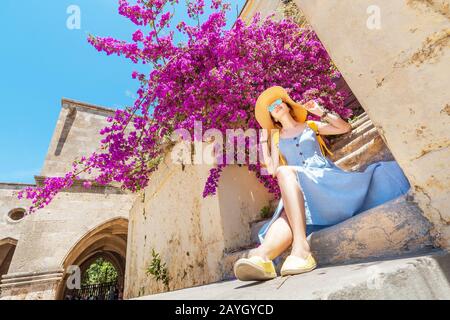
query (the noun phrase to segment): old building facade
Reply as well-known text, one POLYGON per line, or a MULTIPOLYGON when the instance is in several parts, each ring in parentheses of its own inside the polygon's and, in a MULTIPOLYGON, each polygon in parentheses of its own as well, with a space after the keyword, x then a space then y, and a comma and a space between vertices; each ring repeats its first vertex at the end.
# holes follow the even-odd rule
MULTIPOLYGON (((88 190, 83 188, 81 184, 76 185, 57 196, 49 206, 35 214, 23 215, 29 204, 26 200, 18 200, 17 195, 18 191, 27 186, 22 184, 0 183, 0 252, 1 290, 3 298, 46 299, 62 298, 64 288, 61 284, 65 275, 64 271, 71 265, 78 265, 82 270, 94 259, 101 256, 107 258, 117 269, 122 286, 124 281, 128 223, 128 217, 135 195, 126 194, 116 187, 94 187, 88 190)), ((99 130, 107 124, 106 119, 115 111, 63 98, 61 111, 56 126, 40 176, 35 177, 36 184, 41 183, 44 178, 50 176, 60 176, 70 169, 72 161, 82 155, 87 155, 98 147, 100 139, 99 130)))
MULTIPOLYGON (((373 30, 366 27, 371 1, 315 0, 276 1, 248 0, 240 15, 247 23, 257 11, 264 16, 274 13, 277 19, 284 17, 286 4, 295 4, 316 32, 343 76, 339 85, 351 87, 348 105, 361 105, 364 110, 352 124, 353 131, 332 141, 335 163, 346 170, 363 170, 369 163, 380 160, 397 160, 412 186, 408 195, 368 211, 343 223, 314 234, 310 241, 320 264, 325 265, 416 252, 436 247, 449 248, 449 140, 449 81, 448 36, 449 24, 448 9, 438 1, 377 1, 382 13, 381 29, 373 30)), ((128 194, 113 186, 84 189, 79 184, 58 195, 51 205, 33 215, 23 216, 28 203, 17 199, 16 194, 25 184, 0 183, 0 254, 1 298, 6 299, 63 299, 66 288, 69 266, 79 266, 82 272, 96 257, 104 257, 117 268, 125 299, 209 283, 231 278, 233 263, 255 244, 255 233, 266 220, 260 211, 274 200, 252 174, 242 167, 230 166, 224 171, 217 195, 207 198, 202 197, 203 186, 211 165, 174 165, 168 156, 152 177, 152 184, 139 194, 128 194), (156 280, 148 270, 154 259, 160 259, 168 276, 166 283, 156 280), (159 254, 158 258, 151 254, 153 250, 159 254)), ((100 138, 98 134, 113 110, 63 98, 61 111, 40 176, 35 178, 38 185, 45 176, 63 175, 69 168, 73 159, 96 150, 100 138)))

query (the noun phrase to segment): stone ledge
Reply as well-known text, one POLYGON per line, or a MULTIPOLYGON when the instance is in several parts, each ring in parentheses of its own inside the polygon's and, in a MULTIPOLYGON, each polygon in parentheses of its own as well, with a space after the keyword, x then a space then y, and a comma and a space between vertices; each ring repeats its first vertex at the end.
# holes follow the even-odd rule
POLYGON ((434 250, 422 255, 410 255, 394 259, 383 259, 366 261, 362 263, 319 268, 306 274, 284 277, 278 277, 270 281, 254 282, 244 282, 237 280, 216 282, 212 284, 141 297, 138 299, 145 300, 186 299, 192 300, 217 299, 247 300, 254 299, 270 300, 283 299, 295 300, 306 299, 310 300, 325 299, 335 300, 344 299, 450 299, 450 286, 448 280, 450 276, 450 254, 444 251, 434 250))
POLYGON ((106 116, 112 116, 117 112, 113 109, 108 108, 88 103, 66 98, 62 98, 61 101, 61 105, 63 108, 66 107, 73 107, 81 111, 90 112, 101 115, 106 116))
POLYGON ((337 225, 319 231, 310 235, 310 244, 319 263, 323 265, 327 265, 352 261, 360 261, 368 258, 394 256, 418 252, 433 248, 433 240, 430 232, 433 225, 421 214, 421 210, 412 202, 407 201, 406 196, 402 196, 358 215, 337 225))
MULTIPOLYGON (((312 233, 308 238, 314 255, 319 265, 324 266, 328 265, 362 261, 369 258, 395 257, 401 255, 422 252, 434 248, 431 234, 431 223, 423 215, 415 203, 408 200, 408 193, 355 216, 334 226, 312 233)), ((233 264, 237 259, 247 256, 249 248, 242 248, 242 250, 225 254, 221 264, 223 279, 233 278, 233 264)), ((251 231, 251 242, 255 247, 259 244, 257 233, 264 223, 271 219, 252 224, 251 231)), ((280 270, 282 262, 290 252, 288 248, 280 257, 276 266, 277 271, 280 270)))
POLYGON ((319 264, 324 265, 361 261, 368 258, 394 256, 423 251, 433 248, 433 240, 430 234, 432 224, 423 216, 421 211, 415 203, 407 200, 407 194, 399 197, 355 216, 334 226, 312 233, 308 238, 313 252, 319 264))
MULTIPOLYGON (((131 194, 131 191, 122 190, 120 187, 109 184, 110 185, 101 185, 91 180, 83 179, 79 179, 74 181, 72 187, 67 189, 63 189, 63 192, 89 193, 113 194, 131 194), (91 182, 92 186, 89 188, 85 188, 83 185, 84 182, 91 182)), ((48 177, 44 176, 35 176, 36 185, 39 187, 43 186, 44 180, 48 177)))
POLYGON ((2 276, 2 279, 11 279, 16 278, 16 279, 20 278, 29 277, 35 277, 40 276, 51 275, 57 273, 62 273, 65 271, 62 269, 56 269, 52 270, 49 270, 33 272, 23 272, 9 273, 5 275, 2 276))
POLYGON ((48 282, 55 282, 60 280, 63 278, 64 270, 51 270, 39 272, 27 272, 8 274, 4 275, 1 279, 0 286, 1 289, 18 287, 21 286, 26 286, 48 282))
POLYGON ((56 276, 52 277, 35 279, 31 279, 24 281, 20 281, 7 283, 3 283, 0 285, 0 289, 15 288, 40 284, 51 282, 56 282, 62 280, 62 276, 56 276))
POLYGON ((33 184, 18 183, 0 182, 0 189, 9 190, 21 190, 27 187, 34 187, 37 185, 33 184))

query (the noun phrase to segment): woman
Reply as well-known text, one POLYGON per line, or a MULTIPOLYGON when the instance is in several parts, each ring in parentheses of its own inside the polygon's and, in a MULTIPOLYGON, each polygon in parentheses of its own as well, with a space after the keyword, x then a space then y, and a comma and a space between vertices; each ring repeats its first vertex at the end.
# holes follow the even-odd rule
POLYGON ((317 266, 306 237, 312 232, 341 222, 355 215, 406 193, 411 186, 396 161, 381 161, 370 164, 363 172, 350 172, 342 170, 323 154, 324 150, 328 151, 320 135, 342 134, 351 131, 351 125, 335 114, 330 113, 314 101, 310 101, 303 105, 297 103, 290 98, 286 90, 276 85, 264 91, 259 97, 256 104, 255 115, 258 122, 264 130, 261 139, 263 153, 266 167, 277 178, 281 193, 281 198, 271 220, 261 228, 258 235, 261 245, 249 251, 248 257, 239 259, 234 266, 234 273, 239 280, 265 280, 277 277, 273 260, 291 246, 291 251, 281 267, 281 276, 310 272, 317 266), (271 139, 275 148, 269 156, 267 131, 272 132, 271 139), (321 121, 305 121, 308 112, 321 117, 321 121))

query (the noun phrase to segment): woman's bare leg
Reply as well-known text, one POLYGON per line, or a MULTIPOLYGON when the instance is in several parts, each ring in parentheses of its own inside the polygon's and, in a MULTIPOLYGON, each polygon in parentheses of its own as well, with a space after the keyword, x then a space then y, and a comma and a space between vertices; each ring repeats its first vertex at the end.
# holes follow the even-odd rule
POLYGON ((280 166, 277 170, 278 183, 280 187, 282 197, 285 211, 289 221, 289 224, 291 228, 293 237, 291 254, 305 259, 310 253, 310 247, 306 237, 306 221, 304 201, 304 197, 303 192, 298 184, 296 171, 291 166, 280 166))
POLYGON ((273 260, 287 249, 288 249, 292 242, 292 232, 284 209, 281 214, 270 226, 264 238, 264 242, 256 248, 249 250, 248 257, 255 255, 260 256, 267 260, 268 259, 273 260))

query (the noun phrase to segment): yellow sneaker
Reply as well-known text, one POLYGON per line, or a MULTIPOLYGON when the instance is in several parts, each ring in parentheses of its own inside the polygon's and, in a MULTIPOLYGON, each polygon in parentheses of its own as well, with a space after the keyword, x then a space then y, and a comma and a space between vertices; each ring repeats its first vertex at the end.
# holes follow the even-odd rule
POLYGON ((236 261, 234 265, 234 273, 237 279, 242 281, 261 280, 267 280, 275 278, 277 276, 273 262, 270 260, 266 261, 261 257, 257 256, 253 256, 249 258, 241 258, 236 261))
POLYGON ((314 270, 316 268, 317 264, 315 260, 310 253, 306 260, 296 256, 290 255, 286 258, 280 270, 281 276, 300 274, 314 270))

